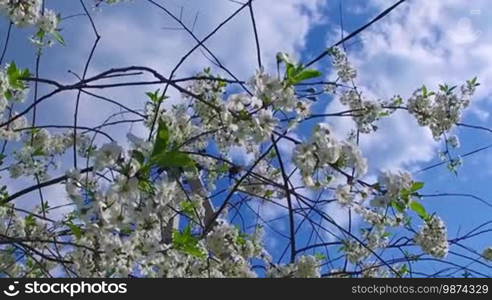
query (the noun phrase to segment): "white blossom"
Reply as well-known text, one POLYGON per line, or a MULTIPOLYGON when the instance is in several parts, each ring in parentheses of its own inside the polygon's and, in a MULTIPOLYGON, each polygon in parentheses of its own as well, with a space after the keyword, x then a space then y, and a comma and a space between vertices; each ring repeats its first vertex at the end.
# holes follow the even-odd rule
POLYGON ((113 165, 116 163, 123 151, 122 147, 115 142, 111 142, 104 145, 96 151, 94 161, 94 166, 96 170, 101 170, 105 168, 113 165))
POLYGON ((492 261, 492 247, 489 247, 485 249, 484 250, 482 254, 482 255, 486 260, 491 261, 492 261))
POLYGON ((428 220, 426 221, 421 230, 414 238, 416 243, 422 247, 423 251, 433 256, 438 258, 442 258, 446 256, 448 252, 449 245, 447 239, 447 231, 445 225, 441 219, 437 216, 433 216, 428 220))

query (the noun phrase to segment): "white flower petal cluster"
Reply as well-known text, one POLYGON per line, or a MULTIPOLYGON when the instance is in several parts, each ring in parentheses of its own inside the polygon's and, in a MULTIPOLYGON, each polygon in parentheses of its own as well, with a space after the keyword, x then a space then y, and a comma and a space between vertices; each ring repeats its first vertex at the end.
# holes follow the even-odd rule
POLYGON ((38 19, 37 24, 41 30, 42 30, 46 33, 52 33, 56 31, 58 27, 59 23, 59 18, 55 12, 51 10, 46 10, 43 15, 41 15, 38 19))
POLYGON ((275 182, 281 187, 283 182, 281 175, 281 171, 276 167, 264 160, 261 160, 253 170, 256 176, 252 176, 245 179, 243 184, 241 184, 241 189, 248 193, 252 195, 257 195, 264 198, 283 198, 285 195, 283 190, 273 186, 269 186, 268 188, 265 188, 265 179, 267 179, 271 182, 275 182))
POLYGON ((384 229, 385 228, 375 227, 371 230, 364 230, 363 233, 364 244, 363 244, 356 240, 350 240, 345 242, 344 248, 343 248, 347 256, 348 261, 354 264, 357 264, 370 257, 373 252, 377 251, 377 249, 383 248, 387 245, 388 241, 388 237, 384 229))
POLYGON ((258 98, 249 96, 244 94, 235 94, 230 96, 225 106, 224 114, 222 114, 223 124, 226 127, 229 134, 229 138, 232 143, 231 146, 244 146, 261 143, 269 139, 279 120, 273 116, 273 112, 271 108, 264 108, 263 103, 258 98))
POLYGON ((374 101, 367 100, 363 98, 362 94, 354 90, 349 90, 342 93, 340 97, 340 101, 343 105, 347 105, 352 111, 353 119, 356 124, 358 129, 363 133, 369 133, 373 131, 377 128, 373 123, 378 120, 384 111, 381 103, 374 101))
MULTIPOLYGON (((13 152, 14 162, 9 168, 11 178, 18 178, 22 176, 38 176, 38 179, 45 180, 49 178, 48 170, 50 166, 54 168, 58 167, 54 158, 63 154, 74 144, 73 131, 69 131, 59 134, 52 135, 47 129, 37 129, 23 135, 23 140, 24 146, 18 149, 13 152)), ((77 140, 78 152, 81 156, 86 157, 90 144, 90 138, 84 134, 77 133, 77 140)), ((19 125, 10 125, 14 128, 19 125)), ((16 134, 21 134, 21 131, 16 134)))
MULTIPOLYGON (((19 117, 18 117, 7 126, 5 126, 0 128, 0 139, 13 141, 17 141, 21 139, 22 133, 20 130, 28 126, 28 122, 26 118, 23 116, 19 117)), ((8 115, 4 114, 1 119, 2 121, 6 121, 10 119, 8 115)), ((13 117, 17 116, 14 112, 13 117)))
MULTIPOLYGON (((2 233, 2 244, 5 240, 4 237, 8 237, 22 241, 34 240, 33 242, 29 242, 29 246, 35 249, 39 249, 42 251, 46 248, 46 244, 38 241, 57 239, 56 233, 57 225, 53 226, 49 226, 48 222, 29 216, 23 216, 17 213, 13 205, 8 204, 0 205, 0 230, 2 233)), ((56 263, 42 260, 41 265, 33 264, 19 263, 17 246, 13 244, 2 245, 2 251, 0 251, 0 269, 3 274, 8 274, 8 276, 23 277, 40 277, 47 276, 39 268, 44 268, 48 270, 52 269, 56 267, 56 263)), ((37 206, 32 209, 33 213, 41 213, 41 207, 37 206)))
POLYGON ((200 78, 187 88, 189 94, 184 93, 184 98, 193 102, 193 111, 189 111, 200 118, 192 122, 203 132, 214 132, 214 138, 223 154, 227 154, 232 147, 244 147, 248 152, 256 153, 259 149, 258 145, 264 142, 269 141, 274 130, 280 128, 280 122, 277 116, 277 112, 281 111, 285 114, 291 114, 295 120, 303 118, 310 113, 310 103, 297 97, 293 86, 261 70, 246 83, 252 93, 232 93, 226 97, 226 84, 218 77, 211 78, 210 70, 206 70, 196 76, 200 78), (198 96, 200 101, 195 100, 198 96))
POLYGON ((447 138, 447 142, 451 147, 455 148, 459 148, 460 146, 460 142, 459 138, 455 135, 453 135, 447 138))
POLYGON ((264 105, 272 105, 274 109, 282 110, 288 112, 295 110, 299 103, 303 102, 298 99, 295 93, 295 89, 291 86, 287 85, 281 80, 263 71, 259 71, 250 81, 249 83, 256 97, 260 99, 264 105))
MULTIPOLYGON (((382 266, 379 264, 381 263, 376 261, 365 265, 361 266, 362 271, 363 269, 362 277, 365 278, 387 278, 391 277, 392 273, 387 266, 382 266)), ((403 267, 395 266, 394 265, 393 269, 400 271, 403 267)))
POLYGON ((348 82, 356 78, 357 72, 350 64, 348 59, 345 53, 339 48, 335 47, 330 49, 330 54, 332 58, 334 67, 336 68, 338 76, 342 82, 348 82))
POLYGON ((349 185, 340 185, 336 188, 335 192, 336 198, 339 204, 343 206, 349 206, 353 203, 355 195, 351 192, 351 186, 349 185))
POLYGON ((385 116, 388 116, 395 111, 402 99, 398 96, 394 96, 389 100, 384 101, 380 100, 367 100, 360 91, 350 89, 342 92, 339 99, 341 104, 348 106, 351 111, 352 118, 356 124, 358 130, 362 133, 370 133, 377 130, 375 122, 385 116))
POLYGON ((35 25, 38 21, 41 15, 41 0, 0 0, 0 12, 6 14, 14 24, 20 27, 23 27, 35 25))
POLYGON ((364 221, 374 226, 382 228, 383 227, 396 227, 400 226, 404 224, 404 218, 402 214, 398 213, 392 216, 384 211, 371 209, 363 206, 359 205, 354 207, 354 211, 361 216, 364 221))
POLYGON ((442 258, 446 256, 448 252, 449 246, 447 239, 447 230, 445 225, 443 221, 438 217, 434 215, 428 220, 425 223, 422 227, 420 232, 416 235, 414 239, 416 244, 420 245, 423 251, 437 258, 442 258))
POLYGON ((110 142, 102 146, 95 152, 94 157, 94 168, 97 170, 101 170, 105 168, 113 166, 119 159, 123 152, 123 148, 115 142, 110 142))
MULTIPOLYGON (((221 259, 229 259, 236 260, 236 256, 242 256, 243 258, 259 257, 263 250, 259 243, 259 240, 255 239, 250 239, 242 235, 237 228, 229 224, 224 220, 218 220, 219 224, 215 226, 213 231, 207 235, 206 240, 207 248, 216 256, 221 259)), ((256 236, 261 237, 261 233, 256 236)))
MULTIPOLYGON (((387 116, 394 112, 395 110, 402 101, 401 97, 396 95, 388 101, 374 100, 367 100, 359 90, 355 89, 348 89, 343 91, 339 97, 340 103, 349 107, 351 111, 352 118, 356 124, 358 130, 362 133, 369 133, 377 130, 376 121, 385 116, 387 116)), ((356 70, 351 66, 345 53, 340 48, 336 47, 330 49, 329 52, 333 60, 333 64, 337 72, 338 78, 344 83, 350 82, 356 78, 357 74, 356 70)), ((328 84, 325 90, 329 93, 335 93, 337 88, 337 84, 328 84)))
MULTIPOLYGON (((93 173, 82 174, 77 170, 71 170, 67 175, 66 190, 77 207, 79 226, 85 231, 76 241, 86 246, 69 252, 69 257, 76 261, 75 270, 82 276, 109 276, 116 277, 127 276, 137 269, 147 276, 162 277, 255 277, 256 273, 251 269, 250 260, 255 257, 263 257, 264 250, 261 244, 262 235, 259 229, 251 236, 242 233, 235 227, 224 220, 217 220, 215 225, 207 235, 202 238, 196 237, 196 244, 190 249, 190 245, 181 248, 172 241, 165 239, 167 224, 171 224, 176 212, 182 210, 184 202, 188 207, 193 206, 193 211, 189 217, 196 219, 199 224, 204 218, 203 198, 197 194, 192 196, 185 194, 176 181, 165 174, 154 182, 141 185, 145 182, 137 174, 140 166, 115 143, 108 143, 93 153, 101 161, 100 166, 111 164, 116 172, 123 166, 135 164, 129 173, 117 175, 109 185, 99 183, 93 173), (88 249, 99 249, 98 254, 88 249), (88 259, 88 264, 79 263, 88 259), (154 188, 145 188, 149 184, 154 188)), ((130 135, 132 147, 145 148, 145 143, 135 137, 130 135)))
POLYGON ((367 171, 367 162, 358 147, 347 141, 340 141, 333 135, 332 130, 328 124, 324 123, 320 123, 316 127, 312 136, 309 142, 297 145, 294 151, 294 162, 301 172, 305 184, 310 187, 321 186, 325 186, 329 184, 332 179, 334 168, 354 168, 356 178, 363 176, 367 171), (325 174, 319 174, 320 172, 325 174))
POLYGON ((319 259, 313 256, 309 255, 305 255, 298 258, 294 263, 285 265, 280 265, 272 264, 268 270, 267 276, 271 278, 292 278, 290 277, 299 278, 318 278, 321 276, 320 267, 320 263, 319 259))
POLYGON ((475 92, 478 83, 472 80, 461 86, 460 93, 456 93, 455 88, 450 88, 446 86, 441 86, 439 92, 428 92, 425 87, 416 90, 413 95, 408 101, 408 110, 417 120, 420 126, 424 126, 429 127, 435 140, 439 140, 443 134, 451 130, 460 120, 462 116, 463 110, 469 106, 471 98, 475 92))
POLYGON ((492 261, 492 247, 489 247, 483 250, 482 255, 486 260, 491 261, 492 261))
MULTIPOLYGON (((7 16, 13 24, 19 27, 27 27, 36 26, 43 37, 48 34, 52 34, 57 31, 59 23, 59 18, 53 10, 47 9, 42 9, 42 0, 0 0, 0 13, 7 15, 7 16)), ((31 41, 37 46, 51 45, 52 41, 50 40, 46 43, 42 41, 42 37, 38 35, 31 37, 31 41)))
POLYGON ((371 205, 375 207, 387 207, 391 201, 398 201, 403 190, 409 190, 412 186, 414 182, 410 173, 404 171, 394 172, 386 171, 381 173, 378 177, 378 183, 380 187, 384 190, 384 194, 376 197, 371 201, 371 205))

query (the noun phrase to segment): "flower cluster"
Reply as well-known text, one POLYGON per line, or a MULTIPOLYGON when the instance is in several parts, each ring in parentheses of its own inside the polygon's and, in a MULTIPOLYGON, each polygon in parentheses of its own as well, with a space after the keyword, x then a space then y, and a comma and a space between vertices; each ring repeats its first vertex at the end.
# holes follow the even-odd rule
POLYGON ((267 189, 265 189, 265 179, 267 179, 271 182, 276 183, 281 187, 282 180, 281 175, 281 171, 276 167, 264 160, 262 160, 253 170, 255 177, 252 176, 245 179, 243 184, 239 187, 246 192, 251 195, 257 195, 263 198, 280 198, 284 197, 284 191, 275 186, 271 186, 267 189))
POLYGON ((301 172, 305 184, 310 187, 323 186, 327 186, 333 179, 334 174, 340 169, 349 168, 353 168, 355 172, 355 177, 362 177, 367 171, 367 162, 360 150, 356 145, 346 141, 340 141, 334 136, 329 124, 322 123, 317 125, 309 142, 297 145, 294 151, 294 162, 301 172))
POLYGON ((262 71, 257 72, 255 76, 248 81, 247 86, 252 93, 237 93, 226 96, 226 83, 219 77, 212 77, 209 69, 204 72, 197 75, 200 79, 195 81, 188 89, 189 93, 184 94, 185 99, 193 101, 193 111, 199 118, 200 124, 196 124, 203 131, 214 131, 215 139, 223 153, 227 153, 231 147, 243 147, 249 152, 256 152, 258 149, 257 145, 270 140, 272 133, 281 125, 276 113, 280 111, 293 114, 295 119, 303 118, 310 113, 309 107, 310 103, 297 97, 293 86, 288 83, 262 71))
POLYGON ((460 146, 460 142, 459 138, 455 135, 453 135, 447 138, 447 142, 451 147, 455 148, 459 148, 460 146))
POLYGON ((36 25, 41 16, 41 0, 0 0, 0 11, 5 14, 10 18, 11 22, 20 27, 36 25))
MULTIPOLYGON (((402 101, 401 97, 396 95, 388 101, 376 100, 369 100, 364 97, 361 91, 357 90, 354 85, 354 88, 346 88, 341 94, 339 99, 341 104, 348 106, 350 109, 350 114, 356 124, 358 130, 362 133, 369 133, 378 129, 375 123, 378 120, 393 113, 398 106, 402 101)), ((346 83, 355 79, 357 75, 356 70, 350 65, 344 52, 338 48, 330 48, 330 54, 333 59, 333 64, 337 73, 338 77, 342 82, 346 83)), ((339 84, 327 84, 326 91, 330 93, 335 93, 339 84)))
POLYGON ((438 258, 442 258, 446 256, 448 252, 449 246, 447 239, 447 232, 446 227, 444 223, 440 218, 436 216, 432 216, 422 227, 420 232, 416 235, 414 239, 416 244, 420 245, 423 251, 433 256, 438 258))
POLYGON ((357 264, 370 257, 372 253, 378 249, 383 248, 387 245, 388 239, 388 235, 385 230, 380 227, 375 227, 371 230, 363 230, 363 234, 364 244, 356 240, 345 241, 343 249, 347 256, 348 261, 354 264, 357 264))
POLYGON ((28 86, 22 79, 30 74, 28 70, 19 70, 15 64, 11 63, 6 65, 4 68, 0 68, 0 122, 3 123, 13 118, 15 120, 4 126, 0 127, 0 138, 6 140, 20 140, 21 134, 18 130, 24 128, 28 121, 22 116, 20 117, 16 117, 16 112, 12 111, 12 104, 16 103, 23 102, 28 92, 28 86))
MULTIPOLYGON (((263 265, 269 277, 321 277, 322 268, 330 268, 321 258, 310 255, 293 257, 290 264, 275 263, 262 245, 262 229, 257 227, 251 235, 245 225, 245 233, 229 221, 227 210, 234 206, 240 216, 238 201, 256 201, 266 203, 274 199, 285 199, 288 192, 298 200, 297 206, 291 210, 296 214, 304 213, 303 203, 313 205, 313 212, 321 214, 318 204, 334 202, 361 220, 360 233, 352 230, 337 241, 343 244, 341 250, 349 263, 360 271, 361 276, 372 277, 388 276, 389 270, 374 263, 375 254, 383 253, 397 227, 410 226, 409 208, 426 222, 413 239, 427 253, 439 258, 447 255, 448 247, 446 228, 440 218, 428 214, 416 198, 424 183, 416 182, 408 172, 383 172, 374 184, 367 183, 364 177, 368 171, 367 161, 351 138, 341 139, 327 123, 316 124, 311 137, 304 142, 288 137, 295 145, 292 158, 283 162, 295 164, 281 169, 280 154, 271 140, 289 133, 310 114, 310 102, 299 95, 296 86, 299 82, 316 77, 319 72, 294 63, 286 56, 280 56, 286 65, 286 76, 282 79, 260 70, 247 82, 234 82, 245 88, 243 93, 228 87, 227 80, 212 75, 210 69, 200 73, 182 93, 183 102, 173 105, 165 105, 166 96, 158 91, 148 94, 146 126, 152 133, 149 139, 128 134, 128 147, 116 141, 95 145, 85 132, 74 135, 72 131, 57 134, 41 128, 26 128, 26 118, 13 118, 12 102, 23 100, 27 86, 23 83, 27 73, 10 66, 0 72, 0 112, 4 127, 0 129, 0 138, 20 140, 23 145, 9 156, 10 177, 33 176, 42 181, 47 180, 51 166, 56 167, 56 156, 61 156, 74 145, 90 168, 68 170, 62 183, 74 210, 54 222, 43 216, 50 207, 45 204, 38 212, 19 217, 11 204, 0 205, 0 231, 13 238, 29 239, 29 246, 51 256, 61 252, 69 263, 66 273, 84 277, 126 277, 134 274, 152 277, 256 277, 253 265, 263 265), (245 150, 255 163, 237 164, 230 153, 238 148, 245 150), (221 210, 216 213, 211 200, 223 193, 229 193, 221 210), (304 187, 318 189, 319 203, 298 192, 304 187), (296 186, 287 180, 300 174, 305 186, 296 186), (232 189, 217 189, 227 181, 234 185, 232 189), (334 199, 321 199, 326 192, 331 192, 334 199)), ((460 111, 467 105, 465 99, 473 94, 477 82, 471 81, 462 90, 462 96, 456 98, 452 88, 443 87, 439 95, 421 90, 421 98, 409 100, 409 111, 419 117, 428 109, 435 118, 444 118, 448 125, 439 125, 438 135, 448 132, 460 111), (445 117, 443 111, 454 113, 454 117, 445 117)), ((364 100, 355 88, 341 93, 341 103, 348 106, 360 132, 366 133, 376 130, 375 121, 390 113, 401 104, 401 98, 395 97, 388 102, 364 100)), ((20 277, 27 274, 46 275, 38 272, 60 268, 55 258, 42 260, 34 273, 31 262, 14 262, 20 251, 8 252, 11 243, 8 239, 0 254, 0 267, 20 277), (4 262, 14 263, 7 268, 4 262)), ((341 51, 334 49, 331 53, 341 81, 352 81, 357 75, 341 51)), ((56 31, 58 25, 54 14, 48 11, 36 22, 42 31, 56 31)), ((446 141, 453 147, 459 147, 458 139, 450 136, 446 141)), ((485 259, 492 257, 490 248, 482 252, 485 259)), ((423 122, 434 130, 433 121, 423 122)))
POLYGON ((334 67, 336 68, 338 76, 342 82, 348 82, 356 78, 357 72, 350 64, 348 59, 345 53, 338 47, 330 48, 330 55, 332 58, 334 67))
POLYGON ((267 276, 273 278, 288 278, 292 277, 299 278, 318 278, 321 276, 320 269, 320 262, 318 258, 314 256, 306 255, 307 256, 302 256, 298 259, 294 263, 286 265, 278 265, 272 264, 268 270, 267 276))
POLYGON ((491 261, 492 261, 492 247, 490 247, 486 248, 483 252, 482 255, 486 260, 491 261))
MULTIPOLYGON (((22 243, 32 240, 39 242, 29 242, 29 246, 40 251, 46 251, 48 248, 46 244, 40 241, 52 240, 56 238, 56 229, 60 229, 57 225, 51 226, 45 221, 38 219, 31 215, 23 216, 17 213, 14 205, 4 204, 0 206, 0 230, 2 233, 2 242, 11 240, 22 243)), ((47 260, 41 262, 29 257, 26 263, 19 263, 19 256, 18 247, 12 243, 2 247, 2 251, 0 251, 0 273, 15 277, 44 277, 48 275, 42 270, 49 270, 55 268, 56 264, 47 260)), ((32 210, 34 214, 40 214, 42 209, 37 206, 32 210)))
POLYGON ((349 185, 340 185, 336 188, 335 192, 335 196, 338 202, 341 206, 349 206, 353 204, 355 196, 354 195, 351 191, 351 186, 349 185))
POLYGON ((102 170, 108 167, 115 165, 124 149, 115 142, 110 143, 104 144, 101 148, 96 151, 94 157, 94 166, 95 170, 102 170))
MULTIPOLYGON (((414 182, 411 175, 407 172, 402 171, 394 173, 394 172, 385 171, 380 174, 378 178, 378 182, 379 186, 384 192, 382 195, 374 197, 371 203, 372 206, 385 208, 393 201, 397 201, 401 200, 402 191, 410 190, 414 182)), ((402 203, 404 206, 408 203, 402 203)))
POLYGON ((374 123, 383 117, 389 115, 395 111, 395 109, 402 100, 399 96, 395 96, 388 101, 374 101, 365 99, 361 92, 352 89, 342 92, 340 98, 340 102, 350 108, 353 119, 358 129, 362 133, 369 133, 378 129, 374 123))
POLYGON ((21 75, 25 75, 29 73, 22 73, 26 71, 19 70, 16 65, 12 63, 13 64, 7 64, 4 68, 0 68, 0 113, 3 113, 8 104, 9 101, 14 102, 23 102, 28 92, 28 88, 26 84, 20 80, 21 75))
POLYGON ((23 140, 24 146, 14 152, 15 162, 9 167, 10 177, 15 178, 23 176, 37 176, 39 180, 44 180, 49 177, 48 170, 50 166, 57 167, 55 157, 64 154, 67 149, 71 147, 76 143, 78 147, 78 153, 83 157, 87 157, 91 142, 87 135, 78 133, 75 142, 73 136, 73 131, 68 131, 64 133, 51 135, 49 131, 45 129, 37 129, 23 135, 23 140))
MULTIPOLYGON (((59 17, 54 11, 47 9, 43 10, 41 6, 42 2, 41 0, 0 0, 0 13, 3 13, 7 15, 12 23, 17 26, 22 27, 36 26, 38 29, 38 33, 33 37, 31 39, 35 44, 41 46, 45 45, 43 38, 47 35, 53 35, 56 39, 60 40, 60 36, 58 31, 59 17)), ((49 40, 46 45, 52 45, 52 40, 49 40)))
POLYGON ((66 191, 77 208, 75 217, 78 223, 71 223, 70 228, 80 233, 76 235, 77 243, 83 244, 85 248, 78 248, 68 254, 76 262, 90 260, 87 264, 75 264, 75 271, 84 276, 127 276, 137 269, 147 276, 172 277, 256 277, 250 265, 250 259, 263 255, 260 229, 252 236, 241 233, 238 229, 224 220, 217 220, 215 226, 202 238, 191 229, 196 227, 190 224, 182 233, 173 224, 177 212, 181 211, 197 224, 201 224, 205 218, 204 199, 198 194, 187 194, 173 177, 164 173, 155 180, 144 177, 144 159, 137 160, 133 157, 136 150, 146 158, 151 154, 146 143, 137 137, 129 135, 132 149, 126 152, 116 143, 105 144, 93 152, 95 169, 100 171, 109 168, 118 173, 110 184, 100 184, 95 173, 82 173, 78 170, 72 170, 67 173, 66 191), (99 249, 98 253, 88 249, 99 249))
POLYGON ((438 92, 428 91, 425 86, 415 91, 413 95, 408 101, 408 109, 411 114, 415 116, 420 126, 425 126, 429 127, 435 140, 439 140, 444 133, 448 132, 458 123, 461 118, 463 110, 469 105, 471 98, 475 92, 476 88, 479 84, 475 78, 466 82, 460 89, 460 93, 456 93, 456 87, 450 87, 446 85, 441 85, 438 92))

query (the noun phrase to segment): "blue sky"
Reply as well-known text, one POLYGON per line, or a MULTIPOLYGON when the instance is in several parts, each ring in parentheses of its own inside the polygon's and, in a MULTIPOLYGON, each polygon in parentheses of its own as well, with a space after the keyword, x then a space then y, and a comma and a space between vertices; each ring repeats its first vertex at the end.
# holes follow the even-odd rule
MULTIPOLYGON (((492 75, 492 8, 487 0, 450 0, 442 1, 410 0, 389 16, 346 44, 350 59, 359 71, 358 85, 368 96, 384 99, 398 93, 407 99, 416 88, 424 84, 435 89, 439 83, 459 84, 477 75, 482 84, 471 106, 464 116, 464 123, 488 127, 492 125, 490 116, 492 75)), ((350 33, 396 1, 390 0, 257 0, 254 5, 257 16, 262 53, 267 69, 274 70, 275 54, 279 51, 291 53, 304 62, 315 56, 340 38, 340 12, 343 18, 344 34, 350 33)), ((178 26, 161 12, 146 1, 132 1, 111 7, 105 6, 93 14, 102 39, 89 70, 92 74, 114 66, 149 65, 167 74, 183 53, 195 44, 184 31, 169 29, 178 26)), ((414 120, 401 112, 379 123, 380 128, 375 135, 362 137, 361 146, 369 160, 371 174, 375 175, 379 170, 404 168, 415 171, 439 161, 437 154, 443 145, 435 142, 427 129, 419 128, 414 120)), ((445 165, 414 175, 426 184, 424 193, 467 193, 489 200, 492 163, 490 152, 486 150, 466 158, 457 176, 447 171, 445 165)), ((51 77, 67 83, 76 80, 67 70, 80 73, 94 39, 90 25, 84 17, 74 17, 63 21, 62 26, 67 45, 47 49, 41 64, 41 77, 51 77)), ((256 66, 254 42, 248 14, 242 13, 206 44, 232 72, 245 80, 254 73, 256 66)), ((447 223, 450 237, 464 232, 490 219, 492 209, 471 197, 431 197, 423 200, 428 210, 437 212, 447 223)), ((235 2, 224 0, 170 0, 161 2, 178 15, 181 11, 185 23, 191 26, 197 17, 194 31, 198 37, 202 37, 240 6, 235 2)), ((48 100, 40 110, 40 123, 71 123, 74 94, 67 93, 48 100)), ((14 30, 5 61, 15 60, 20 66, 34 68, 35 50, 25 38, 27 30, 14 30)), ((456 130, 462 145, 454 154, 459 155, 492 143, 490 132, 460 128, 456 130)), ((95 124, 106 118, 115 109, 83 97, 84 108, 81 112, 81 125, 95 124)), ((141 108, 145 100, 144 95, 148 88, 138 87, 131 90, 114 90, 100 93, 135 108, 141 108)), ((178 76, 194 74, 210 64, 202 52, 197 51, 180 69, 178 76)), ((47 6, 55 8, 65 17, 83 12, 78 1, 46 0, 47 6)), ((313 107, 318 112, 339 110, 341 106, 336 99, 323 99, 313 107)), ((480 251, 492 243, 491 234, 486 234, 467 243, 480 251)), ((138 134, 143 132, 143 127, 114 127, 110 132, 123 141, 128 129, 138 134)), ((341 135, 354 125, 347 119, 329 119, 341 135)), ((63 187, 54 187, 46 191, 53 201, 63 203, 63 187)), ((325 60, 316 66, 330 79, 331 69, 325 60)), ((6 20, 0 20, 0 37, 3 42, 7 27, 6 20)), ((309 133, 309 125, 297 133, 300 138, 309 133)), ((276 211, 266 211, 265 217, 277 217, 276 211)), ((171 92, 172 101, 179 101, 179 94, 171 92)), ((282 242, 275 241, 270 246, 280 249, 282 242)), ((11 183, 8 189, 16 190, 17 184, 11 183)), ((340 214, 335 217, 342 221, 346 214, 340 214)))

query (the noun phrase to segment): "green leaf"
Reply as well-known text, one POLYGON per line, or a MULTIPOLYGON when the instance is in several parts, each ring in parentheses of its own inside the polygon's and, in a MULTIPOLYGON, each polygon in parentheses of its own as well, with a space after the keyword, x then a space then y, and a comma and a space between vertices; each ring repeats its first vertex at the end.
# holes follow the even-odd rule
POLYGON ((154 194, 155 192, 155 187, 153 183, 149 180, 145 179, 140 179, 139 182, 139 188, 140 190, 149 194, 154 194))
POLYGON ((294 64, 288 63, 286 65, 286 73, 287 77, 289 80, 294 77, 298 73, 298 69, 294 64))
POLYGON ((188 154, 177 151, 164 152, 166 153, 159 154, 153 157, 153 162, 162 168, 180 168, 178 167, 187 168, 191 168, 195 167, 196 163, 188 154))
POLYGON ((426 86, 424 84, 422 87, 422 93, 423 97, 427 97, 428 95, 428 91, 426 86))
POLYGON ((268 198, 267 199, 272 197, 274 195, 274 191, 272 190, 267 190, 264 195, 264 198, 268 198))
POLYGON ((238 236, 236 237, 236 241, 239 245, 243 246, 246 245, 248 236, 240 231, 239 229, 238 231, 238 236))
POLYGON ((45 31, 41 29, 40 28, 36 34, 36 37, 41 40, 42 39, 45 37, 45 31))
POLYGON ((417 192, 417 191, 422 189, 424 187, 425 183, 423 182, 414 182, 410 189, 410 192, 413 193, 417 192))
POLYGON ((314 69, 304 69, 299 73, 294 76, 294 78, 291 78, 291 79, 293 83, 291 84, 296 84, 306 80, 318 77, 319 77, 323 74, 319 71, 314 69))
POLYGON ((170 145, 170 132, 165 122, 161 121, 159 123, 158 131, 151 157, 150 162, 151 165, 156 165, 164 169, 171 168, 194 168, 196 165, 196 163, 188 154, 181 152, 174 147, 170 145))
MULTIPOLYGON (((24 79, 30 76, 30 73, 28 69, 20 70, 15 63, 16 62, 12 62, 7 69, 7 73, 9 82, 12 87, 16 89, 23 89, 27 88, 23 80, 24 79)), ((12 97, 11 93, 9 97, 12 97)), ((8 97, 6 94, 6 98, 8 97)))
POLYGON ((427 212, 425 208, 420 202, 416 201, 412 201, 410 204, 410 208, 418 214, 421 218, 425 220, 429 218, 429 214, 427 212))
POLYGON ((224 174, 228 172, 230 168, 228 164, 224 163, 220 164, 219 164, 216 170, 217 173, 220 174, 224 174))
POLYGON ((63 37, 60 33, 59 31, 55 31, 51 33, 55 40, 59 43, 64 46, 66 45, 65 42, 65 41, 63 37))
POLYGON ((177 230, 173 234, 173 245, 175 249, 182 251, 190 255, 200 258, 206 258, 206 253, 199 246, 199 240, 195 237, 193 235, 191 231, 191 227, 189 225, 181 232, 177 230))
POLYGON ((4 94, 5 98, 10 101, 11 99, 12 101, 13 96, 12 92, 9 90, 7 90, 4 94))
POLYGON ((145 157, 143 153, 137 150, 133 150, 132 153, 133 158, 135 158, 140 164, 144 164, 145 160, 145 157))
POLYGON ((10 80, 15 77, 18 73, 19 72, 17 67, 15 63, 16 62, 12 62, 7 69, 7 74, 10 80))
POLYGON ((168 146, 170 137, 170 133, 166 123, 164 121, 160 120, 159 121, 158 131, 157 134, 156 139, 152 153, 152 157, 159 155, 167 151, 168 146))
POLYGON ((32 227, 36 225, 36 220, 34 216, 33 215, 29 215, 25 217, 25 223, 26 227, 32 227))
POLYGON ((407 264, 405 264, 400 268, 399 273, 401 277, 402 275, 402 277, 407 275, 410 271, 407 264))
POLYGON ((410 201, 411 191, 408 189, 402 189, 400 192, 400 198, 406 203, 408 203, 410 201))
POLYGON ((32 155, 35 156, 44 156, 45 154, 44 150, 41 148, 36 148, 33 153, 32 155))
POLYGON ((157 104, 161 102, 167 98, 165 95, 159 95, 160 91, 160 89, 155 90, 157 91, 151 92, 147 92, 146 94, 153 103, 157 104))
POLYGON ((182 210, 186 215, 191 216, 195 216, 196 214, 197 208, 197 204, 193 202, 188 200, 181 203, 181 206, 182 210))
POLYGON ((404 204, 398 201, 391 201, 391 203, 392 207, 396 209, 398 212, 402 213, 404 212, 406 208, 404 204))
POLYGON ((130 235, 134 230, 130 227, 126 227, 121 229, 120 228, 120 233, 123 235, 130 235))
POLYGON ((68 223, 67 225, 70 229, 71 231, 77 239, 80 239, 83 235, 84 233, 80 226, 76 225, 72 223, 68 223))
POLYGON ((285 77, 289 85, 294 85, 306 80, 318 77, 322 75, 320 71, 313 69, 307 69, 301 64, 296 64, 287 54, 283 53, 277 53, 277 63, 284 62, 286 66, 286 72, 285 77))

